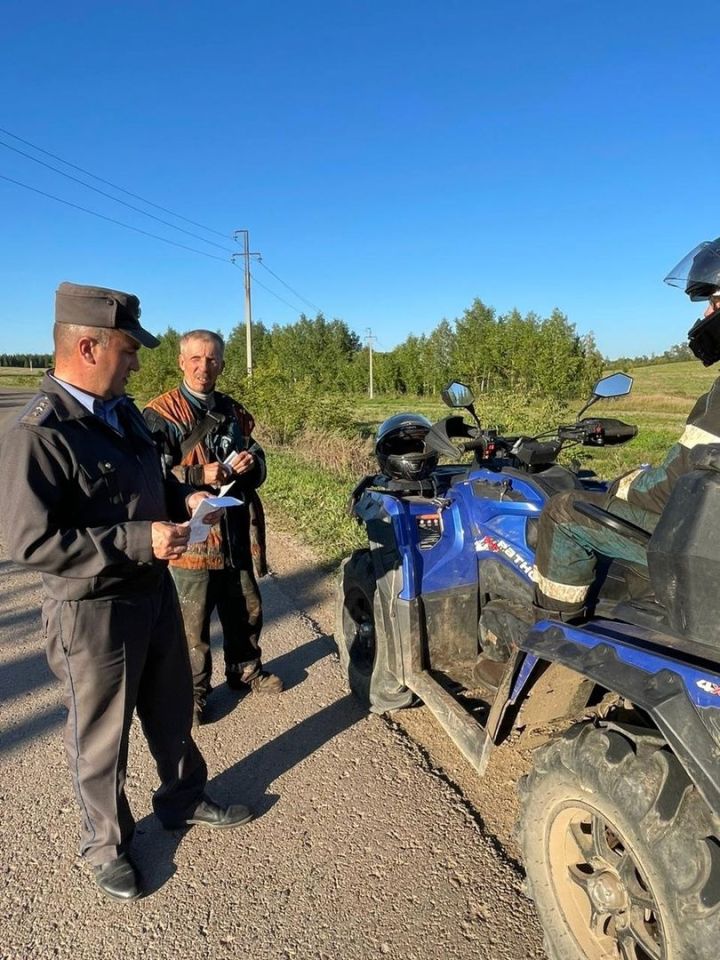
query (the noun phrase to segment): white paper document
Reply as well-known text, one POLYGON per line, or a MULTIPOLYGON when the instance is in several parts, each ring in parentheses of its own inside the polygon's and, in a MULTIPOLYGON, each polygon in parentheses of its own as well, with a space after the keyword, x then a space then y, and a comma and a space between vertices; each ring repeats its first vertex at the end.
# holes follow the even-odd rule
POLYGON ((221 496, 204 498, 195 510, 190 521, 190 533, 189 544, 205 542, 212 526, 203 522, 203 518, 213 511, 223 508, 229 508, 243 505, 243 501, 233 497, 221 496))
MULTIPOLYGON (((233 486, 237 478, 234 475, 230 481, 219 488, 219 496, 224 497, 229 489, 233 486)), ((237 455, 237 451, 232 451, 222 463, 226 466, 230 466, 237 455)))

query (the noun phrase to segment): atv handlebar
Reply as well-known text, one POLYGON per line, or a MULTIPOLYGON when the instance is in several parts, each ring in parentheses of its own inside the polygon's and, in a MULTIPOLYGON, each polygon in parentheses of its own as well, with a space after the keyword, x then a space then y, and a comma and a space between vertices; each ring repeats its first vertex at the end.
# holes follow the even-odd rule
POLYGON ((638 427, 614 418, 586 418, 570 425, 561 425, 558 429, 558 437, 563 441, 574 441, 589 446, 600 446, 624 443, 636 436, 638 427))
POLYGON ((487 448, 489 441, 488 437, 483 435, 475 439, 464 442, 460 445, 463 452, 467 452, 479 450, 484 450, 487 448))
POLYGON ((474 453, 477 461, 508 457, 515 459, 516 465, 528 468, 536 468, 556 462, 558 455, 565 444, 578 443, 589 446, 601 446, 625 443, 637 434, 637 426, 612 418, 586 418, 571 424, 561 425, 553 432, 542 437, 518 436, 499 436, 496 430, 466 424, 460 415, 445 418, 433 425, 428 436, 428 447, 441 455, 452 456, 459 450, 474 453))

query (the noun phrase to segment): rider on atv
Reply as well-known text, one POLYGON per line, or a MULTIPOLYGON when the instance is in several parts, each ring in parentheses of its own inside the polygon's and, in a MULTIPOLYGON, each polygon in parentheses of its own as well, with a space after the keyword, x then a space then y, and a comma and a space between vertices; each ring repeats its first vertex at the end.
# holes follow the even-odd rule
MULTIPOLYGON (((580 501, 593 504, 651 533, 655 527, 677 478, 698 467, 705 445, 720 443, 720 381, 719 377, 709 391, 698 399, 689 415, 682 437, 670 448, 661 466, 636 469, 616 480, 606 493, 576 491, 562 492, 551 497, 540 518, 535 566, 535 591, 536 619, 554 618, 566 621, 584 617, 592 603, 592 588, 597 578, 599 557, 622 560, 634 565, 641 574, 647 570, 647 554, 644 546, 580 512, 574 505, 580 501)), ((699 244, 664 278, 667 283, 684 288, 691 301, 709 301, 705 313, 688 332, 689 346, 706 367, 720 360, 720 242, 720 238, 699 244)))

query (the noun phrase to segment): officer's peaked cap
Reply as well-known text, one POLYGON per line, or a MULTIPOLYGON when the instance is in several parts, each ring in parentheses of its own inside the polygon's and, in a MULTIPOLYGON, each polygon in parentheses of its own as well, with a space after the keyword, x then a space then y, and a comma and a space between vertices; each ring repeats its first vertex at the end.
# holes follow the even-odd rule
POLYGON ((116 329, 128 335, 146 347, 153 348, 159 346, 159 340, 143 328, 139 322, 141 310, 138 297, 132 294, 106 288, 62 282, 56 291, 55 322, 86 326, 116 329))

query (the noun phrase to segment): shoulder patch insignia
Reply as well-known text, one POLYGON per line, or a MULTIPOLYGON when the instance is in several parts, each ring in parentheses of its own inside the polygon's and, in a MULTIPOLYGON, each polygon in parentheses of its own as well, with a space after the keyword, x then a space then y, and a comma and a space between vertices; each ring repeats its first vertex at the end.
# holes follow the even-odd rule
POLYGON ((37 394, 30 402, 19 417, 19 422, 24 424, 33 425, 39 425, 43 423, 52 412, 53 408, 48 396, 44 394, 37 394))

